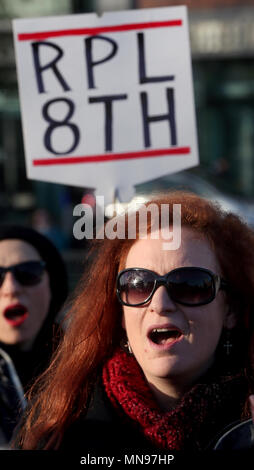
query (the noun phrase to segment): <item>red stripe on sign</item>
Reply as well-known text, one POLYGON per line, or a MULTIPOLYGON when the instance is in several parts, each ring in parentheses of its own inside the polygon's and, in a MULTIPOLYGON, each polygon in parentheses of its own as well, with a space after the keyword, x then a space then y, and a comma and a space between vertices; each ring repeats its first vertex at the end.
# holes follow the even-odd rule
POLYGON ((123 32, 127 31, 144 29, 157 28, 167 27, 182 26, 182 19, 178 19, 174 20, 142 23, 127 24, 95 27, 63 30, 49 31, 36 32, 30 33, 18 33, 18 41, 35 40, 41 40, 46 39, 52 37, 71 36, 84 35, 96 35, 101 33, 116 32, 123 32))
POLYGON ((190 147, 177 147, 179 148, 158 149, 143 151, 133 152, 129 153, 109 154, 98 155, 66 157, 35 159, 33 161, 33 166, 61 165, 69 164, 90 163, 98 163, 103 162, 123 160, 143 158, 180 155, 190 154, 190 147))

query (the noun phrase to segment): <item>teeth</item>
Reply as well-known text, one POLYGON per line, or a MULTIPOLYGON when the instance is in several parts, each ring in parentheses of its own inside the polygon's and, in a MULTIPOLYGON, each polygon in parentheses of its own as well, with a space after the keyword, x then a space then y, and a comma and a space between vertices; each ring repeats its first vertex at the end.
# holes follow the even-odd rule
POLYGON ((152 332, 153 333, 161 333, 171 331, 175 331, 177 330, 173 330, 169 328, 155 328, 157 329, 153 329, 152 332))
POLYGON ((161 344, 159 345, 168 344, 171 342, 175 339, 179 338, 181 335, 180 331, 177 329, 172 328, 168 327, 170 328, 154 328, 149 335, 151 340, 156 344, 161 344))

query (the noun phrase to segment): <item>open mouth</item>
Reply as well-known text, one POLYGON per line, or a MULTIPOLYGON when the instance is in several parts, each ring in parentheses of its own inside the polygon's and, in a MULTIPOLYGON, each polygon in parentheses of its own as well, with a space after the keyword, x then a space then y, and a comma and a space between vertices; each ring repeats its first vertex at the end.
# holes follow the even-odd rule
POLYGON ((7 322, 11 324, 13 326, 18 326, 22 324, 25 320, 27 318, 28 314, 27 308, 23 305, 19 304, 15 304, 17 305, 10 306, 6 308, 4 312, 4 316, 7 322))
POLYGON ((155 328, 150 331, 148 336, 151 341, 155 344, 160 345, 166 345, 171 343, 177 340, 182 336, 182 332, 180 330, 171 328, 155 328))

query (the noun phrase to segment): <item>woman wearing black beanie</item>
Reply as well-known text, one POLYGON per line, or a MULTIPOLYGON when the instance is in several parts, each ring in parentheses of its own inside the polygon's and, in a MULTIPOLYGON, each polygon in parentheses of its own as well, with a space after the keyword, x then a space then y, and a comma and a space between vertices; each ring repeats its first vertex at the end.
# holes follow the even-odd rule
POLYGON ((23 393, 37 376, 44 370, 48 363, 57 341, 55 336, 57 323, 57 317, 67 297, 68 291, 67 271, 62 257, 51 241, 41 234, 28 227, 7 225, 0 227, 0 445, 8 443, 11 438, 13 430, 19 417, 18 408, 24 408, 23 393))

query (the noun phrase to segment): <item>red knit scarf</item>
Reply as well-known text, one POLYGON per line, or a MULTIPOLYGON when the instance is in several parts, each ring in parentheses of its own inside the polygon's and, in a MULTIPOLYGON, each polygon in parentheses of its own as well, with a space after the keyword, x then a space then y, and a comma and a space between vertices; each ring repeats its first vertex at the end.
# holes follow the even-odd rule
POLYGON ((247 392, 245 380, 241 376, 233 377, 222 377, 217 380, 195 385, 180 401, 176 408, 168 412, 161 411, 156 403, 151 391, 139 366, 134 357, 129 355, 121 349, 117 349, 113 357, 108 360, 103 369, 103 382, 107 395, 115 408, 122 414, 129 417, 132 421, 155 446, 166 450, 201 450, 228 424, 240 419, 244 400, 247 392))

